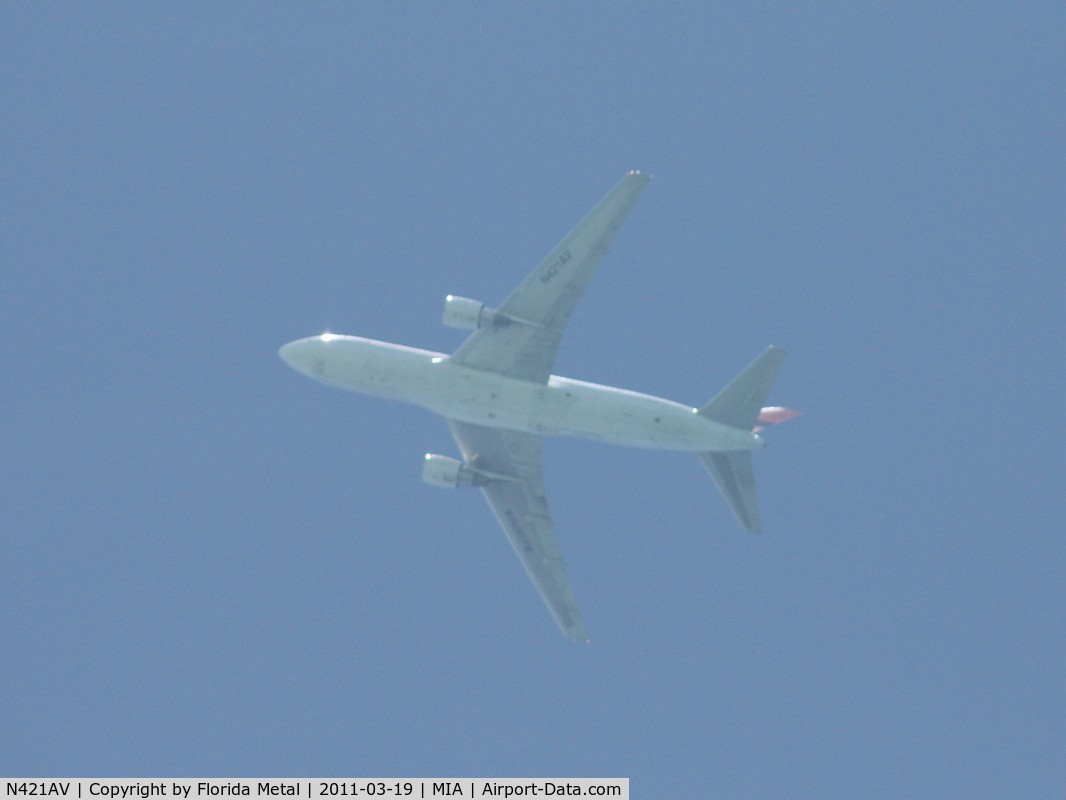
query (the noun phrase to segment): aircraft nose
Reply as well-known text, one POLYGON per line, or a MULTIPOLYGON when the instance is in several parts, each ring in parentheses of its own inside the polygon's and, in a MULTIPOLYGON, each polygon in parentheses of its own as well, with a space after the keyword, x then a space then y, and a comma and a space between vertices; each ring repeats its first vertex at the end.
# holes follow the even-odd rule
POLYGON ((293 369, 303 374, 315 377, 323 377, 325 367, 322 350, 323 337, 317 336, 297 340, 284 344, 278 351, 279 357, 293 369))
POLYGON ((280 347, 278 353, 280 358, 287 364, 295 369, 299 369, 299 365, 302 359, 301 356, 305 354, 306 348, 302 346, 304 340, 298 340, 289 342, 280 347))

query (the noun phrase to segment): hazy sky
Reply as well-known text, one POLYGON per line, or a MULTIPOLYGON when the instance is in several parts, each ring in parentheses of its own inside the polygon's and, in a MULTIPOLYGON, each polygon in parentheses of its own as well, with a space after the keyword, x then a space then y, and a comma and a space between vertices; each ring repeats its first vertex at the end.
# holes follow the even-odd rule
POLYGON ((514 4, 22 3, 0 5, 0 331, 3 335, 0 630, 0 775, 91 776, 630 776, 634 797, 1050 797, 1066 784, 1064 457, 1062 422, 1066 228, 1066 12, 1061 4, 514 4), (329 329, 450 352, 464 336, 439 324, 447 292, 498 303, 627 169, 655 175, 570 322, 556 372, 702 404, 769 343, 789 350, 770 401, 803 409, 755 456, 765 534, 743 533, 696 458, 554 438, 544 444, 548 498, 591 643, 579 646, 560 635, 478 492, 434 490, 419 481, 423 453, 457 454, 444 423, 426 412, 328 389, 291 372, 275 355, 282 342, 329 329))

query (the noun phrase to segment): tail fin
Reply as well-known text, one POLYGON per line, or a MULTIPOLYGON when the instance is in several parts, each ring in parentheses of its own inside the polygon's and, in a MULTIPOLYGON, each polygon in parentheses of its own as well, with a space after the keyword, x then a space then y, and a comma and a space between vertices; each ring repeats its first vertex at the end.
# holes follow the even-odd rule
MULTIPOLYGON (((718 422, 748 431, 755 427, 761 410, 783 358, 785 350, 772 346, 765 351, 709 402, 699 410, 700 414, 718 422)), ((699 453, 700 458, 743 527, 753 533, 761 530, 752 462, 750 450, 699 453)))
POLYGON ((767 426, 776 425, 801 415, 800 411, 780 406, 771 406, 761 408, 758 418, 758 423, 753 430, 756 433, 763 429, 767 426))

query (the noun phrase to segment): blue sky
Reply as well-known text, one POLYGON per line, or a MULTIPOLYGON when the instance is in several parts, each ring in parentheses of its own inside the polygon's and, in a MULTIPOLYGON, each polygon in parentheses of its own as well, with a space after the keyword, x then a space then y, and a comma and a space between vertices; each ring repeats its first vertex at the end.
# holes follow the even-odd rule
POLYGON ((0 775, 630 776, 634 797, 1046 797, 1065 783, 1063 412, 1066 13, 1059 4, 314 4, 19 4, 0 7, 3 407, 2 525, 0 775), (592 643, 581 647, 561 637, 477 493, 433 490, 419 481, 423 452, 456 453, 443 422, 421 411, 327 389, 292 373, 275 355, 284 341, 329 330, 451 351, 463 335, 439 325, 447 292, 498 302, 627 169, 655 175, 569 325, 556 371, 701 405, 769 343, 789 350, 771 400, 803 409, 756 458, 765 535, 743 534, 696 459, 553 438, 544 445, 549 501, 592 643))

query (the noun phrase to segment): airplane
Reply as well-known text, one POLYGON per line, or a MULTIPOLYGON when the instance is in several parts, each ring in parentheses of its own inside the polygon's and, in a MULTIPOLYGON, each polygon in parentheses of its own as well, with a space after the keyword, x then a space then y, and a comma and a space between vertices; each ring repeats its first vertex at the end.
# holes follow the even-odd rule
POLYGON ((278 353, 291 368, 321 383, 359 393, 416 405, 445 417, 463 459, 434 454, 423 456, 423 482, 440 487, 478 486, 562 632, 576 641, 588 640, 568 578, 545 497, 541 453, 542 436, 571 436, 628 446, 697 453, 743 528, 756 533, 761 528, 750 452, 765 445, 759 431, 800 413, 780 406, 762 407, 785 351, 771 345, 709 402, 698 408, 633 391, 552 375, 552 368, 566 323, 616 234, 651 177, 635 170, 626 174, 496 309, 469 298, 447 295, 442 319, 446 326, 473 331, 452 355, 354 336, 326 333, 289 342, 278 353))

